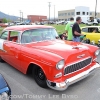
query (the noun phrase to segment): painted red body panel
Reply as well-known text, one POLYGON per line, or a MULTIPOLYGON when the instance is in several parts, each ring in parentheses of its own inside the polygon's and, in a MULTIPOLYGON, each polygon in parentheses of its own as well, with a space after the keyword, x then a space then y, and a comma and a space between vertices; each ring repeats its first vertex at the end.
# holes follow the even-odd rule
POLYGON ((52 26, 48 26, 40 25, 23 25, 19 26, 13 26, 5 28, 4 30, 9 30, 22 31, 33 29, 46 28, 54 28, 52 26))
MULTIPOLYGON (((70 64, 78 61, 88 57, 90 56, 91 57, 94 59, 96 58, 94 54, 94 52, 99 48, 90 45, 79 43, 68 41, 55 40, 45 41, 35 43, 23 44, 18 44, 14 42, 8 40, 4 42, 4 50, 8 51, 6 52, 4 52, 0 51, 0 56, 11 65, 22 72, 22 73, 26 74, 28 68, 31 63, 35 64, 41 67, 43 70, 48 80, 55 82, 61 82, 68 78, 72 77, 87 70, 96 63, 94 62, 92 62, 91 65, 88 66, 80 70, 66 76, 63 76, 59 78, 55 78, 54 76, 58 73, 60 72, 64 73, 64 68, 61 70, 57 70, 56 67, 57 62, 58 62, 62 59, 66 60, 65 61, 65 65, 64 67, 70 64), (76 58, 81 54, 85 54, 86 55, 82 58, 76 58), (77 49, 73 49, 74 46, 78 46, 81 48, 77 49)), ((13 30, 22 31, 22 32, 26 30, 32 29, 43 28, 53 28, 49 26, 15 26, 13 27, 9 27, 4 30, 13 30)))

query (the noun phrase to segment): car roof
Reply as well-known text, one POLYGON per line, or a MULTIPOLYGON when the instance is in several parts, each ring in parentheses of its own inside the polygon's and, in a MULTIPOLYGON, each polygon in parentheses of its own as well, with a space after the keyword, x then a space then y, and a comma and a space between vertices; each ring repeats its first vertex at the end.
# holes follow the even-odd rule
POLYGON ((11 26, 4 29, 4 30, 8 30, 19 31, 23 31, 32 29, 36 29, 49 28, 55 28, 51 26, 41 25, 19 25, 17 26, 11 26))
POLYGON ((94 27, 95 28, 99 28, 100 26, 85 26, 80 28, 90 28, 94 27))

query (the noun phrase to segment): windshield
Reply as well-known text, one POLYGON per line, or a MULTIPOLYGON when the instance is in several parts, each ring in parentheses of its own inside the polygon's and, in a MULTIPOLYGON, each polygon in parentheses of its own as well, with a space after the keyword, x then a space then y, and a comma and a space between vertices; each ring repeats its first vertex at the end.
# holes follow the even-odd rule
POLYGON ((24 43, 37 42, 41 41, 52 40, 57 39, 55 38, 59 36, 58 35, 55 29, 53 28, 47 28, 43 29, 34 29, 25 31, 22 35, 22 39, 21 42, 24 43))

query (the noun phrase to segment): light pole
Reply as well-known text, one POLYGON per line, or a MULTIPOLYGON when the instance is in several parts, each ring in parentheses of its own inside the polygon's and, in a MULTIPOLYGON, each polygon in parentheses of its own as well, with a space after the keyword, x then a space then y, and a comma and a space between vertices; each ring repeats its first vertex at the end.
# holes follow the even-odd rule
POLYGON ((95 17, 96 19, 97 11, 97 0, 96 0, 95 11, 95 17))
POLYGON ((21 9, 20 11, 20 23, 21 21, 21 9))
POLYGON ((49 3, 49 24, 50 22, 50 12, 51 2, 47 2, 49 3))
POLYGON ((23 12, 21 12, 22 14, 22 23, 23 21, 23 12))
POLYGON ((55 21, 55 4, 54 6, 54 23, 55 21))
POLYGON ((24 21, 23 20, 23 13, 20 9, 20 22, 24 21))

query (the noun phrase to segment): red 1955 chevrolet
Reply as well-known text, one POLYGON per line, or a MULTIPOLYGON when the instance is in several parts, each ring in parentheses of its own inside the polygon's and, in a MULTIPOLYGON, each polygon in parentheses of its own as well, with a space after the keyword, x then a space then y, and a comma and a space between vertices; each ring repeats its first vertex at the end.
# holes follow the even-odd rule
POLYGON ((56 90, 62 91, 66 89, 70 85, 81 80, 86 77, 92 72, 96 69, 100 67, 99 63, 96 61, 98 54, 99 56, 100 51, 98 47, 86 44, 76 42, 68 41, 64 41, 57 39, 58 35, 56 31, 53 27, 49 26, 33 25, 26 25, 24 26, 14 26, 5 28, 2 33, 0 37, 0 61, 5 61, 20 71, 25 74, 32 74, 35 80, 38 85, 44 88, 49 87, 56 90))

